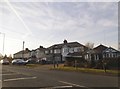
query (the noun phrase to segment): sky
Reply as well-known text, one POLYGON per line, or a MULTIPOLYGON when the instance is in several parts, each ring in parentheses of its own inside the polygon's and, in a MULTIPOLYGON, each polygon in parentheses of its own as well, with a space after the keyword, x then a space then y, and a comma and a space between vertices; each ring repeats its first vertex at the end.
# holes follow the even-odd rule
POLYGON ((25 48, 29 48, 30 50, 38 48, 40 45, 46 47, 48 47, 54 44, 64 43, 63 42, 64 38, 65 39, 69 42, 74 42, 76 41, 84 45, 88 42, 94 43, 95 47, 101 44, 105 45, 109 47, 110 46, 116 49, 118 49, 118 3, 116 2, 112 2, 112 0, 109 1, 111 2, 104 2, 105 0, 102 2, 95 2, 95 0, 92 1, 94 2, 87 2, 90 0, 83 1, 85 2, 75 0, 71 0, 71 2, 65 1, 67 2, 55 2, 55 0, 52 0, 52 2, 47 2, 49 1, 42 2, 37 0, 33 1, 32 0, 24 2, 25 1, 18 2, 14 0, 4 0, 0 2, 0 34, 0 53, 10 55, 8 54, 13 54, 21 50, 22 50, 23 45, 23 41, 25 41, 25 48), (3 49, 3 37, 5 33, 5 37, 4 52, 3 49))

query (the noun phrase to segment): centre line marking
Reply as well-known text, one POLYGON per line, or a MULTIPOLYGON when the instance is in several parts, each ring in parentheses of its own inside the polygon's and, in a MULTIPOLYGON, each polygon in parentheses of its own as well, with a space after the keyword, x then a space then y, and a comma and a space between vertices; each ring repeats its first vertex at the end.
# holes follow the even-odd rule
POLYGON ((78 85, 76 84, 63 81, 59 81, 59 82, 70 85, 78 87, 86 87, 84 86, 78 85))
POLYGON ((4 82, 11 81, 21 80, 30 79, 34 79, 38 77, 27 77, 25 78, 20 78, 8 79, 3 80, 4 82))

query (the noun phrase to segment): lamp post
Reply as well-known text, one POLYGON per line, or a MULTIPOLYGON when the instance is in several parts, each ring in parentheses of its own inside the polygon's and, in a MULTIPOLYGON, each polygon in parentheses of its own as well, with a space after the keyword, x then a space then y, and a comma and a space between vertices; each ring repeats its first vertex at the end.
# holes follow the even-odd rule
POLYGON ((0 34, 4 35, 3 36, 3 49, 2 52, 3 50, 2 54, 4 55, 4 51, 5 41, 5 33, 1 33, 0 31, 0 34))

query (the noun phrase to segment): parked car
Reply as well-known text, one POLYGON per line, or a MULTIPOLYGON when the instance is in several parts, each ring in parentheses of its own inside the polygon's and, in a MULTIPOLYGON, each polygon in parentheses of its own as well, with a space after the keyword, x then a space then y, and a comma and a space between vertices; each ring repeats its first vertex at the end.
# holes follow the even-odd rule
POLYGON ((4 65, 8 65, 10 62, 6 59, 2 59, 0 62, 0 63, 4 65))
POLYGON ((33 59, 31 58, 25 61, 29 64, 36 64, 37 63, 37 59, 33 59))
POLYGON ((15 65, 26 65, 27 63, 27 61, 25 61, 22 59, 14 59, 13 61, 12 59, 12 64, 15 65))

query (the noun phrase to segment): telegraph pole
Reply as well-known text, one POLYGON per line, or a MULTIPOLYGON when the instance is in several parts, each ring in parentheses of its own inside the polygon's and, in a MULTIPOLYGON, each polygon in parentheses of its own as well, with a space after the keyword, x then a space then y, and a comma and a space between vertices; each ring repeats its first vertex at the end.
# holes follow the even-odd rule
POLYGON ((23 48, 22 55, 22 59, 24 59, 24 46, 25 42, 23 40, 23 48))
POLYGON ((2 53, 4 57, 4 53, 5 41, 5 33, 1 33, 0 31, 0 34, 3 34, 3 52, 2 53))

